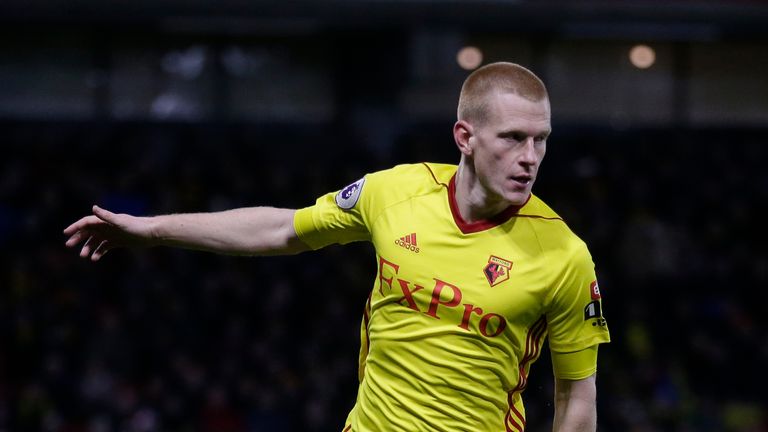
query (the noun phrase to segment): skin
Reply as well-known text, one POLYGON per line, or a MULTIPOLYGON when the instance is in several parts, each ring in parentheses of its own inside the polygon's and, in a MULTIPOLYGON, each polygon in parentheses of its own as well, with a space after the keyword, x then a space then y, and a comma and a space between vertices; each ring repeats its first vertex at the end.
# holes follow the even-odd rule
MULTIPOLYGON (((462 155, 456 175, 456 201, 464 221, 471 222, 490 218, 512 205, 521 206, 527 201, 546 152, 546 140, 551 130, 549 100, 533 102, 511 93, 489 94, 489 111, 486 121, 480 122, 463 119, 456 122, 453 130, 456 143, 462 155)), ((269 207, 252 207, 213 213, 181 214, 150 217, 139 217, 116 213, 94 206, 91 214, 65 228, 66 246, 74 248, 81 244, 80 256, 96 262, 112 249, 120 247, 172 246, 235 255, 282 255, 298 253, 310 249, 298 239, 293 227, 294 210, 269 207)), ((592 432, 596 430, 595 375, 582 380, 556 380, 553 431, 558 432, 592 432)))
POLYGON ((93 215, 82 218, 65 229, 63 234, 69 237, 65 244, 69 247, 75 247, 82 243, 80 257, 98 261, 113 248, 128 247, 171 246, 232 255, 286 255, 295 254, 309 249, 297 236, 293 227, 294 210, 263 207, 244 208, 212 213, 179 214, 149 217, 137 217, 126 214, 117 214, 93 205, 93 215))
POLYGON ((525 203, 530 194, 546 151, 546 140, 551 131, 549 102, 545 99, 537 102, 532 102, 513 93, 495 93, 488 96, 489 108, 486 121, 482 122, 463 120, 457 121, 453 129, 455 141, 462 155, 456 178, 456 200, 461 214, 465 221, 471 222, 492 217, 512 205, 519 206, 525 203))
POLYGON ((553 424, 553 432, 596 432, 596 391, 595 374, 583 380, 569 380, 557 379, 555 383, 555 414, 553 424))

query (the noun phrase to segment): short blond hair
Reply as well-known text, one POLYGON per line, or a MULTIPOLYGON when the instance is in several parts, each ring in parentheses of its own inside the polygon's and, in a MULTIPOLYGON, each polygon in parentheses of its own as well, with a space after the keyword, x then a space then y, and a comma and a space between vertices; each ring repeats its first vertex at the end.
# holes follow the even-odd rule
POLYGON ((472 72, 463 83, 459 99, 457 114, 458 119, 478 123, 484 123, 488 117, 488 95, 492 92, 513 93, 533 102, 538 102, 549 98, 544 83, 532 72, 526 68, 517 64, 505 62, 499 62, 486 65, 472 72))

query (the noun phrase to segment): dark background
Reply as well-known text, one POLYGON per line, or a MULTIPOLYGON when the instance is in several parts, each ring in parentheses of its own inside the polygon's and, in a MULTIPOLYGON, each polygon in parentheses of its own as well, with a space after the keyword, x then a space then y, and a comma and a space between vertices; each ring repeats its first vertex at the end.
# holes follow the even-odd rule
MULTIPOLYGON (((340 246, 297 257, 247 258, 165 249, 113 252, 94 265, 63 246, 62 229, 97 203, 113 210, 143 215, 214 210, 256 205, 299 207, 370 172, 410 161, 458 162, 451 134, 460 83, 468 72, 458 66, 455 54, 467 44, 482 49, 485 63, 504 59, 527 65, 546 81, 552 98, 554 130, 536 190, 589 245, 595 260, 613 343, 601 347, 598 378, 599 431, 768 431, 764 370, 768 360, 767 283, 768 269, 764 204, 768 199, 768 79, 768 7, 757 1, 513 2, 499 1, 103 2, 3 2, 0 12, 0 431, 338 431, 355 398, 359 322, 376 267, 369 245, 340 246), (633 67, 627 53, 637 43, 654 48, 657 61, 647 70, 633 67)), ((552 376, 546 352, 534 367, 526 396, 530 431, 551 430, 552 376)))

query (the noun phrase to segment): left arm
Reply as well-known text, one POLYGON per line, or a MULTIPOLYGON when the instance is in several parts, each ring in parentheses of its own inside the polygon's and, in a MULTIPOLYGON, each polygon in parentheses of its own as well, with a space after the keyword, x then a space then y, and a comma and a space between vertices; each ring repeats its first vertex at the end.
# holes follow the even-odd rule
POLYGON ((602 302, 591 256, 585 244, 576 238, 571 245, 571 254, 567 265, 563 270, 564 278, 554 291, 547 315, 549 345, 555 381, 555 412, 553 424, 553 432, 595 432, 597 423, 596 404, 596 378, 598 349, 600 344, 609 342, 610 338, 606 322, 602 314, 602 302))
POLYGON ((553 425, 553 432, 596 432, 596 391, 595 374, 584 379, 572 380, 556 378, 555 387, 555 413, 553 425))

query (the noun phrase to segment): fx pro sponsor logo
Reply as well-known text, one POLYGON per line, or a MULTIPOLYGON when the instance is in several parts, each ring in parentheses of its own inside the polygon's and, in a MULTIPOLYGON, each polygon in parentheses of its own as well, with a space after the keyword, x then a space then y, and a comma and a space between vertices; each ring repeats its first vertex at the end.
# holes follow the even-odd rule
POLYGON ((418 313, 422 313, 437 320, 452 316, 456 318, 457 314, 445 314, 446 309, 458 310, 461 315, 461 320, 454 318, 456 326, 470 333, 470 328, 475 328, 485 337, 491 338, 501 335, 507 326, 507 320, 500 314, 491 312, 477 305, 464 301, 464 295, 460 287, 435 277, 428 291, 426 287, 415 282, 398 277, 400 266, 379 256, 379 292, 384 296, 384 290, 399 292, 403 295, 396 302, 418 313), (425 293, 429 292, 429 305, 424 305, 423 294, 416 295, 423 289, 425 293))

